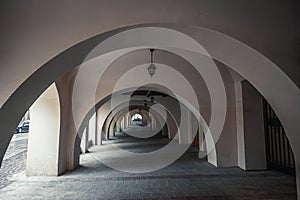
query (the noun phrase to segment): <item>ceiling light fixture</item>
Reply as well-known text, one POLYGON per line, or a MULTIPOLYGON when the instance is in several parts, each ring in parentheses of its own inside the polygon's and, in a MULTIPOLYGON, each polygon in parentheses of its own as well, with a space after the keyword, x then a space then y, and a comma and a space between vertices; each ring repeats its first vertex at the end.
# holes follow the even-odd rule
POLYGON ((153 102, 154 104, 154 97, 153 96, 150 98, 152 104, 153 102))
POLYGON ((148 72, 151 77, 155 74, 156 67, 153 63, 153 55, 154 49, 150 49, 151 57, 151 62, 148 68, 147 67, 148 72))

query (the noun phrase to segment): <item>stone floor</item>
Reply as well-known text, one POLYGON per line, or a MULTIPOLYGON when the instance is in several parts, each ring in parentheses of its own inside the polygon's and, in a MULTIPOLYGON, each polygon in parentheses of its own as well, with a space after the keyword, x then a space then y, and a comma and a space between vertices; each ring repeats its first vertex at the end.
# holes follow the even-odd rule
POLYGON ((90 149, 90 153, 85 154, 81 156, 81 167, 74 171, 70 172, 58 177, 26 177, 23 172, 10 177, 11 183, 0 189, 0 199, 111 199, 286 199, 296 199, 295 178, 275 171, 244 171, 236 167, 224 168, 217 168, 207 163, 205 159, 198 159, 198 153, 196 148, 192 147, 174 163, 162 169, 152 172, 139 174, 135 174, 117 171, 102 164, 101 161, 109 159, 112 153, 111 146, 117 144, 120 148, 133 152, 147 152, 156 150, 168 143, 168 139, 157 136, 149 139, 135 139, 122 135, 120 135, 114 139, 107 142, 102 146, 97 146, 90 149))
POLYGON ((28 133, 18 133, 20 134, 15 134, 12 139, 5 155, 3 161, 2 165, 0 169, 0 189, 5 187, 12 183, 15 179, 13 177, 17 174, 24 172, 26 165, 27 150, 28 138, 28 133))

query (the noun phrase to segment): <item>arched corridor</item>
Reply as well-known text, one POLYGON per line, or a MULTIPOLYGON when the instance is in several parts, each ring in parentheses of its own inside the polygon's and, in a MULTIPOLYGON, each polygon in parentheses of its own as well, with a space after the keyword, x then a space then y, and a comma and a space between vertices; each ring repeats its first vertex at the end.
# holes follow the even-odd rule
POLYGON ((0 199, 13 199, 16 194, 25 199, 88 199, 101 198, 105 199, 168 198, 299 199, 300 185, 300 137, 298 133, 300 128, 299 49, 298 3, 292 0, 272 3, 257 1, 242 3, 238 1, 226 2, 189 0, 185 1, 171 0, 149 2, 132 0, 104 0, 83 2, 75 0, 70 5, 67 1, 38 3, 30 0, 26 3, 2 2, 0 8, 0 25, 2 36, 0 40, 0 184, 0 199), (24 114, 30 110, 30 121, 26 121, 26 128, 29 132, 23 139, 17 137, 17 132, 23 132, 24 114))

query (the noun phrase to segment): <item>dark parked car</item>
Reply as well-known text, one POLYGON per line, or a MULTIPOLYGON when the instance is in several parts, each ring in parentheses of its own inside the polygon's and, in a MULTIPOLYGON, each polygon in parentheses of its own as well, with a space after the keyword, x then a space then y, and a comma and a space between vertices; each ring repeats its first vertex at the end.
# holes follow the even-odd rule
POLYGON ((17 133, 27 133, 29 132, 29 128, 30 122, 29 120, 24 120, 26 121, 21 121, 19 125, 17 127, 15 131, 17 133))

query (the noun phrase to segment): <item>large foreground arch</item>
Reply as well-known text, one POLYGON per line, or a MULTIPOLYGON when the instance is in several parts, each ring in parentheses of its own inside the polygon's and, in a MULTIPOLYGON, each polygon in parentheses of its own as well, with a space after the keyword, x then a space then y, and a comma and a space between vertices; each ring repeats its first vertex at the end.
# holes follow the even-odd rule
MULTIPOLYGON (((1 122, 8 125, 1 126, 1 140, 4 144, 1 149, 2 158, 12 135, 13 131, 19 120, 25 112, 30 106, 45 89, 58 78, 83 62, 87 54, 100 42, 107 38, 123 31, 143 27, 157 27, 170 29, 185 33, 204 46, 211 57, 222 62, 243 76, 264 96, 274 109, 278 115, 285 128, 295 155, 297 171, 299 168, 299 161, 300 147, 296 143, 300 141, 297 132, 300 128, 298 121, 300 113, 300 109, 298 103, 300 100, 299 88, 288 77, 282 70, 262 55, 241 43, 229 37, 213 31, 197 27, 174 25, 157 24, 145 25, 127 27, 108 32, 87 40, 74 46, 60 54, 44 65, 22 84, 11 96, 1 108, 0 115, 1 122), (20 98, 25 94, 28 96, 20 103, 20 98), (226 48, 226 51, 214 47, 219 46, 226 48), (41 77, 47 77, 47 79, 41 79, 41 77), (16 112, 11 113, 12 109, 16 112), (261 73, 252 73, 255 71, 261 73)), ((125 44, 125 46, 118 46, 111 45, 110 49, 106 49, 103 53, 115 50, 138 46, 138 44, 125 44)), ((185 54, 183 49, 168 48, 184 57, 193 56, 197 52, 189 52, 189 54, 185 54)))

